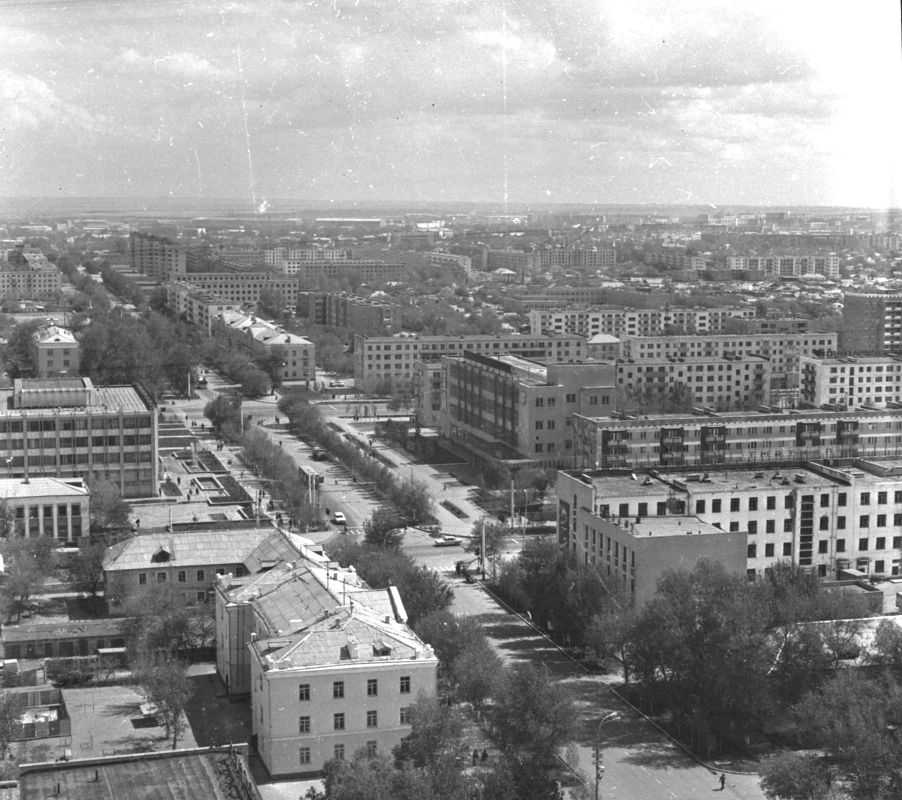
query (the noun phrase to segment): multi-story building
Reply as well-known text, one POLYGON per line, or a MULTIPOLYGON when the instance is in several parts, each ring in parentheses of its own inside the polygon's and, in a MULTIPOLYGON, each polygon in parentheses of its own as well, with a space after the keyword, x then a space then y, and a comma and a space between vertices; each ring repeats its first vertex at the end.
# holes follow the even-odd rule
POLYGON ((138 232, 132 232, 129 237, 129 265, 134 271, 151 276, 162 282, 176 280, 187 272, 187 249, 165 238, 138 232))
POLYGON ((36 477, 25 479, 0 478, 0 496, 12 512, 18 532, 27 538, 40 537, 52 538, 61 545, 77 544, 79 539, 89 533, 89 522, 90 494, 82 479, 71 478, 66 480, 55 478, 36 477))
POLYGON ((57 376, 77 376, 80 368, 79 343, 71 332, 55 325, 49 325, 36 331, 33 337, 35 366, 36 377, 41 378, 57 376))
POLYGON ((839 277, 840 271, 840 257, 835 255, 804 255, 800 256, 782 255, 770 256, 727 256, 726 261, 727 269, 744 270, 755 270, 763 272, 767 277, 796 277, 807 274, 817 273, 829 278, 839 277))
POLYGON ((773 388, 798 388, 801 358, 832 354, 836 351, 838 335, 834 332, 809 333, 732 334, 714 333, 703 335, 643 336, 623 336, 620 345, 621 356, 625 359, 631 359, 638 363, 665 358, 717 358, 759 355, 767 357, 772 366, 771 379, 773 388))
POLYGON ((393 231, 390 235, 390 243, 392 247, 403 248, 407 248, 426 247, 434 243, 438 235, 437 231, 423 230, 415 230, 411 231, 393 231))
POLYGON ((815 410, 780 412, 769 410, 741 413, 720 413, 707 410, 694 414, 659 415, 640 419, 620 415, 607 417, 575 415, 573 424, 579 468, 633 468, 688 465, 703 468, 707 465, 727 464, 771 463, 838 458, 902 457, 902 411, 894 409, 879 411, 859 409, 842 412, 815 410))
POLYGON ((226 300, 187 282, 179 281, 165 284, 166 296, 166 306, 176 315, 204 330, 208 337, 212 336, 212 330, 213 320, 226 312, 237 311, 240 307, 239 303, 226 300))
POLYGON ((395 587, 374 591, 361 584, 355 574, 332 565, 320 566, 304 562, 280 565, 265 574, 243 579, 221 578, 216 588, 217 670, 232 694, 251 693, 251 710, 258 753, 271 776, 284 776, 317 772, 332 758, 351 758, 358 749, 388 752, 410 733, 409 709, 419 692, 435 693, 437 660, 432 651, 408 628, 406 612, 395 587))
POLYGON ((274 563, 289 562, 300 557, 300 549, 293 544, 289 535, 269 525, 254 527, 249 520, 248 527, 222 530, 141 533, 108 548, 102 564, 107 585, 116 580, 126 596, 134 598, 157 591, 160 586, 168 584, 180 593, 187 606, 205 602, 210 599, 220 577, 254 575, 271 568, 274 563))
POLYGON ((376 335, 390 331, 393 326, 395 309, 391 304, 339 292, 316 291, 299 291, 297 310, 298 316, 308 318, 313 323, 328 326, 353 330, 355 333, 376 335))
POLYGON ((757 405, 770 403, 772 365, 765 355, 743 355, 668 357, 647 358, 639 361, 630 359, 617 361, 617 387, 622 391, 635 390, 663 396, 680 383, 692 391, 695 404, 702 407, 713 406, 729 409, 739 406, 745 407, 750 402, 757 405))
POLYGON ((7 259, 0 263, 0 297, 5 299, 28 300, 37 300, 50 297, 61 289, 61 274, 58 268, 40 252, 32 249, 26 249, 24 245, 17 245, 14 249, 7 251, 7 259))
POLYGON ((714 263, 710 256, 700 255, 692 255, 674 250, 666 249, 664 250, 645 251, 645 263, 653 265, 660 264, 672 269, 697 271, 704 270, 714 263))
POLYGON ((844 296, 843 323, 840 338, 840 349, 848 353, 863 353, 874 354, 889 351, 902 351, 902 293, 860 292, 846 292, 844 296))
POLYGON ((574 456, 573 415, 612 406, 615 401, 615 364, 598 362, 544 363, 511 355, 486 355, 468 351, 459 356, 447 356, 442 359, 442 400, 441 425, 442 433, 468 450, 475 462, 495 460, 519 463, 530 462, 549 467, 575 465, 574 456))
POLYGON ((315 225, 327 228, 347 229, 379 230, 385 226, 385 220, 381 218, 317 218, 313 221, 315 225))
POLYGON ((850 466, 832 467, 813 462, 790 462, 779 469, 734 467, 695 473, 686 469, 642 473, 572 472, 558 474, 559 532, 562 541, 581 562, 594 565, 604 577, 615 576, 642 601, 654 594, 654 582, 664 569, 682 564, 691 567, 700 556, 720 561, 730 569, 754 574, 784 560, 815 571, 823 577, 838 577, 841 570, 852 576, 899 576, 902 553, 902 470, 897 463, 877 460, 857 460, 850 466))
POLYGON ((902 406, 902 355, 885 355, 880 356, 803 358, 801 364, 800 400, 816 406, 835 405, 846 407, 861 406, 881 408, 902 406))
POLYGON ((472 262, 472 258, 469 256, 440 252, 430 252, 424 254, 426 264, 430 266, 447 268, 452 276, 457 280, 464 278, 472 273, 473 269, 472 262))
POLYGON ((608 334, 596 334, 587 340, 587 351, 590 358, 598 360, 615 360, 621 356, 621 343, 619 338, 608 334))
POLYGON ((225 343, 227 347, 246 353, 253 359, 262 359, 274 352, 279 353, 283 359, 282 376, 283 381, 312 381, 316 378, 315 344, 304 337, 289 333, 275 324, 240 312, 228 311, 214 318, 211 325, 213 337, 225 343))
POLYGON ((560 333, 579 333, 590 336, 600 333, 606 333, 619 337, 641 335, 660 335, 669 325, 693 333, 706 333, 723 332, 728 320, 754 317, 754 310, 734 308, 712 308, 698 309, 675 307, 634 309, 610 307, 560 310, 555 311, 536 309, 529 311, 530 330, 533 334, 549 331, 560 333))
POLYGON ((344 261, 354 258, 354 251, 347 248, 304 248, 300 249, 276 248, 270 250, 266 250, 264 254, 264 262, 266 266, 284 271, 283 262, 320 261, 344 261))
POLYGON ((418 361, 413 364, 412 384, 416 413, 416 421, 418 425, 428 427, 439 428, 441 424, 442 396, 442 361, 418 361))
POLYGON ((190 274, 190 284, 201 291, 208 292, 228 303, 247 304, 257 304, 262 290, 275 291, 282 295, 287 306, 293 307, 297 304, 298 286, 298 278, 274 272, 198 272, 190 274))
POLYGON ((28 477, 83 478, 89 485, 95 480, 107 480, 115 484, 124 498, 155 496, 158 488, 157 419, 154 401, 139 387, 111 386, 95 387, 88 378, 59 378, 53 379, 16 380, 13 389, 0 391, 0 477, 28 477))
POLYGON ((507 354, 545 361, 583 360, 587 357, 585 336, 574 334, 537 334, 433 336, 399 334, 395 336, 371 336, 355 335, 354 346, 355 381, 364 381, 368 379, 391 380, 412 380, 415 361, 437 361, 446 355, 461 355, 468 350, 488 356, 497 356, 507 354))

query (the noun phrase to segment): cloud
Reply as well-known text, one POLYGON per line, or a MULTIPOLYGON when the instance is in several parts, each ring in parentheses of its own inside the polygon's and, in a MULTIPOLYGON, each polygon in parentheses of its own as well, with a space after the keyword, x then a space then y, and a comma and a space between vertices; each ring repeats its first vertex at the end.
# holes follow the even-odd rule
POLYGON ((74 130, 94 132, 103 131, 108 121, 101 115, 95 115, 78 106, 61 100, 46 82, 33 76, 16 74, 7 69, 0 69, 0 116, 3 128, 7 134, 25 133, 34 131, 49 132, 55 130, 62 132, 74 130))

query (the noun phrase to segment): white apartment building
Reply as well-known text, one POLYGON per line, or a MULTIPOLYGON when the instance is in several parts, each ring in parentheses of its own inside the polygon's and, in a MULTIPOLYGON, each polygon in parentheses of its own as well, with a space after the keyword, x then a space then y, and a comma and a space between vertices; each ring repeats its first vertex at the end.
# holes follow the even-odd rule
POLYGON ((840 257, 835 255, 807 255, 801 256, 779 255, 770 256, 730 256, 726 258, 727 269, 746 270, 755 270, 764 272, 766 276, 777 277, 796 277, 807 274, 817 273, 829 278, 837 278, 840 274, 840 257))
POLYGON ((754 309, 722 308, 696 309, 677 307, 666 307, 658 309, 596 308, 557 310, 532 309, 529 313, 530 332, 534 334, 549 331, 560 333, 578 333, 588 336, 603 333, 619 337, 662 334, 667 326, 671 325, 683 328, 687 331, 700 333, 723 332, 727 320, 735 318, 742 319, 754 318, 754 309))
POLYGON ((801 366, 800 399, 815 406, 830 404, 845 406, 865 406, 878 408, 897 407, 902 403, 902 356, 885 355, 865 357, 802 358, 801 366))

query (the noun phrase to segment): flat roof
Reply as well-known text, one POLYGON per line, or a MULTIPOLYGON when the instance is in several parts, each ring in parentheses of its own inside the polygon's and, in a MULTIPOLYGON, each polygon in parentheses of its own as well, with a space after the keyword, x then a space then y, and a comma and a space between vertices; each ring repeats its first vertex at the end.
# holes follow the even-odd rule
POLYGON ((701 521, 698 517, 692 516, 677 517, 673 516, 664 516, 660 517, 648 517, 637 523, 630 523, 630 532, 636 537, 653 537, 657 538, 675 536, 698 535, 721 535, 726 531, 711 524, 701 521))
POLYGON ((136 389, 131 386, 104 386, 84 387, 80 382, 71 387, 57 381, 49 380, 31 382, 23 388, 27 390, 39 389, 52 391, 59 388, 69 388, 84 389, 88 405, 65 406, 61 408, 45 407, 13 408, 11 403, 14 393, 13 389, 0 390, 0 416, 16 417, 29 416, 47 416, 58 412, 64 417, 78 411, 105 412, 112 414, 122 412, 128 413, 149 412, 149 408, 136 389), (47 385, 34 386, 38 383, 47 385))
POLYGON ((70 482, 62 479, 43 477, 33 477, 26 479, 0 479, 0 496, 7 500, 48 497, 68 496, 85 498, 89 496, 90 492, 79 480, 70 482))

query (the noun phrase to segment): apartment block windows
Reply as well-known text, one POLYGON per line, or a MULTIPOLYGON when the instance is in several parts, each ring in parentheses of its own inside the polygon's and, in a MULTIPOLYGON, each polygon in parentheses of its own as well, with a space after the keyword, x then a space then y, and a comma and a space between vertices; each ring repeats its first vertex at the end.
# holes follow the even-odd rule
POLYGON ((299 763, 302 765, 309 765, 311 762, 311 749, 308 747, 300 747, 299 750, 299 763))
POLYGON ((408 676, 401 676, 400 679, 400 694, 409 694, 411 691, 411 678, 408 676))
POLYGON ((367 711, 366 720, 366 724, 367 728, 373 728, 378 727, 378 712, 375 710, 367 711))
POLYGON ((367 679, 367 696, 373 697, 378 695, 378 679, 367 679))
POLYGON ((299 719, 299 723, 298 730, 300 734, 310 733, 310 716, 300 716, 299 719))
POLYGON ((302 702, 310 700, 310 684, 300 684, 299 687, 299 694, 298 699, 302 702))
POLYGON ((344 698, 344 681, 333 682, 333 699, 339 699, 344 698))
POLYGON ((334 755, 334 759, 339 760, 344 760, 345 756, 345 748, 344 744, 336 744, 333 751, 334 755))
POLYGON ((337 713, 333 715, 333 726, 334 730, 345 730, 345 713, 337 713))

